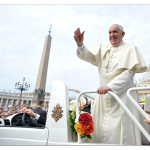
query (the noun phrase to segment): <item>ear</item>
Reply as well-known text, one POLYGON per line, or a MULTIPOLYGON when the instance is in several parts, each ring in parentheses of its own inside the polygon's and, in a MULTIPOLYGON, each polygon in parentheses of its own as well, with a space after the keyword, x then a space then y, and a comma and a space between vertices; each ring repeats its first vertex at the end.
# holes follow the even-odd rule
POLYGON ((122 32, 122 39, 124 37, 125 33, 126 32, 122 32))

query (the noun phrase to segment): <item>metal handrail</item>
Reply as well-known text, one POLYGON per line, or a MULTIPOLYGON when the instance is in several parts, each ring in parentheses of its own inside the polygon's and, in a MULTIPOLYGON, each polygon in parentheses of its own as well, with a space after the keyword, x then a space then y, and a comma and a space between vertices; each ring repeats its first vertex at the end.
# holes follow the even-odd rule
MULTIPOLYGON (((77 93, 81 93, 82 92, 76 89, 70 89, 70 88, 67 90, 72 91, 73 91, 77 93)), ((84 94, 85 96, 90 98, 94 100, 95 100, 95 98, 91 96, 84 94)))
MULTIPOLYGON (((143 127, 134 116, 124 104, 121 100, 117 95, 110 91, 107 92, 107 93, 114 97, 118 102, 120 105, 125 111, 133 121, 138 127, 148 140, 150 143, 150 136, 147 132, 143 127)), ((150 119, 150 118, 138 104, 139 103, 135 102, 135 100, 131 97, 130 96, 130 91, 135 90, 135 88, 132 88, 131 90, 129 89, 127 93, 127 96, 130 97, 130 98, 129 98, 133 103, 134 105, 135 103, 136 108, 143 114, 146 119, 150 119)), ((92 90, 89 91, 88 89, 88 91, 84 91, 79 94, 76 99, 76 117, 79 117, 79 100, 80 96, 86 93, 95 93, 98 91, 92 90)), ((78 143, 82 143, 82 140, 80 135, 78 132, 78 143)))

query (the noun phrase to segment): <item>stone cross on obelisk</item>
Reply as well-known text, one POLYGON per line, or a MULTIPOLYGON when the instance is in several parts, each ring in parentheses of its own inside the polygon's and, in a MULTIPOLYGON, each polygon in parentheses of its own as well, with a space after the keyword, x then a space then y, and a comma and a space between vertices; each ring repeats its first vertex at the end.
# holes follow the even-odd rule
POLYGON ((50 36, 51 30, 51 25, 50 28, 49 35, 46 36, 45 42, 42 55, 40 64, 37 78, 35 89, 33 94, 34 94, 33 96, 32 107, 37 106, 37 101, 40 99, 44 101, 45 93, 46 81, 47 75, 48 65, 49 59, 50 49, 52 37, 50 36))

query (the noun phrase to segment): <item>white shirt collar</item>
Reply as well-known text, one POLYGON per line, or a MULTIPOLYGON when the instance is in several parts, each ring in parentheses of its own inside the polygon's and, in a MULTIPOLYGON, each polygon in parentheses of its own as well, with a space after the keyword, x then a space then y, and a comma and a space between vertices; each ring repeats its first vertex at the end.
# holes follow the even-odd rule
POLYGON ((111 44, 111 47, 117 47, 123 44, 124 43, 123 40, 121 42, 114 46, 111 44))

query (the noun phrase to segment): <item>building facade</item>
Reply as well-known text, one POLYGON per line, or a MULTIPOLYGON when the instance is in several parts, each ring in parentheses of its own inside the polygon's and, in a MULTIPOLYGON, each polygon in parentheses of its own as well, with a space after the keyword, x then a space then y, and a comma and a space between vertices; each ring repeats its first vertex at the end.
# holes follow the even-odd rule
MULTIPOLYGON (((9 92, 5 92, 5 90, 2 92, 0 92, 0 108, 15 107, 13 106, 17 105, 20 98, 20 93, 15 93, 15 92, 13 93, 9 92)), ((27 102, 29 103, 27 104, 31 107, 33 107, 36 105, 33 105, 33 98, 34 94, 32 93, 22 93, 21 100, 20 104, 21 106, 27 102)), ((50 93, 46 92, 46 94, 44 100, 44 106, 49 106, 50 97, 50 93)), ((69 101, 74 100, 77 98, 74 96, 75 97, 71 96, 73 97, 69 97, 69 101)))
MULTIPOLYGON (((15 93, 15 92, 13 93, 9 92, 5 92, 5 90, 2 92, 0 92, 0 107, 4 108, 9 107, 14 107, 12 106, 17 105, 18 102, 20 98, 20 93, 15 93)), ((20 105, 22 105, 26 103, 27 101, 28 103, 28 105, 32 107, 33 95, 33 93, 22 93, 21 101, 20 105)), ((44 101, 44 106, 48 106, 49 104, 50 98, 50 94, 48 93, 46 93, 44 101)))
MULTIPOLYGON (((135 80, 136 84, 136 87, 148 87, 149 86, 150 88, 150 64, 148 67, 148 71, 143 75, 142 79, 139 79, 139 81, 135 80)), ((145 99, 147 94, 150 94, 150 90, 146 90, 142 91, 138 91, 139 97, 139 101, 141 101, 141 99, 145 99)))

